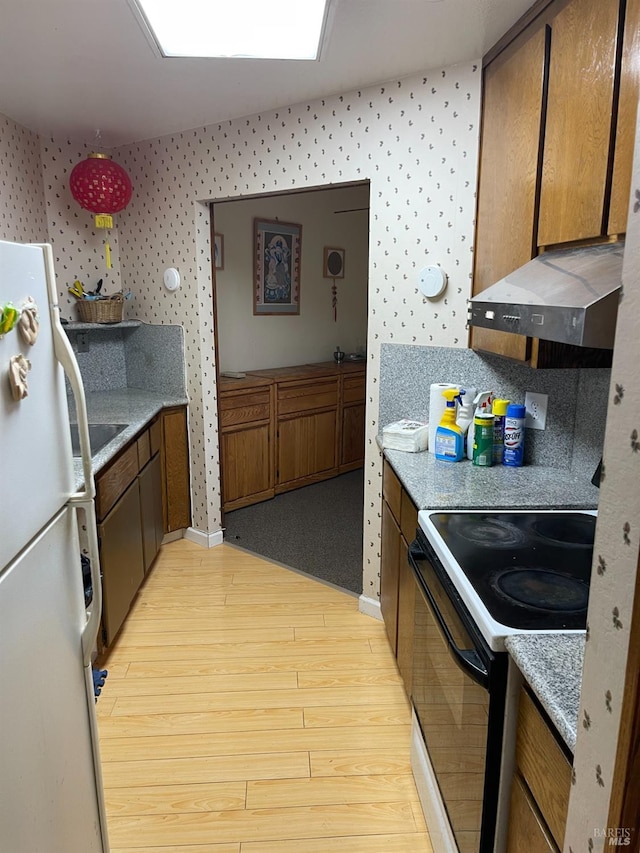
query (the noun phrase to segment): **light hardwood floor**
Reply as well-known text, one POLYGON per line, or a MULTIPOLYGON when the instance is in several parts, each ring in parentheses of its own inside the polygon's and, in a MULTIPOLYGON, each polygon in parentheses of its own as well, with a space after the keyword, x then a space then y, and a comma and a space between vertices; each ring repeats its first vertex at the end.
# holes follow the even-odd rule
POLYGON ((112 651, 98 663, 110 672, 97 705, 111 853, 394 853, 432 853, 409 764, 410 708, 381 622, 358 613, 358 599, 226 544, 207 550, 184 540, 164 546, 112 651))

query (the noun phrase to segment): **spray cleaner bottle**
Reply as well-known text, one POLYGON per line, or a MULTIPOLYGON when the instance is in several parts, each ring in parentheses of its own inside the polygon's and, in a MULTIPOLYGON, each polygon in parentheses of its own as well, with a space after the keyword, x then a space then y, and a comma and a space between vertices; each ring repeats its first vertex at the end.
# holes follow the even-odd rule
POLYGON ((456 402, 462 403, 463 389, 451 388, 443 391, 443 395, 446 399, 446 406, 435 434, 435 457, 440 460, 454 462, 462 460, 464 456, 464 435, 462 430, 456 423, 456 402))
POLYGON ((474 419, 468 429, 466 443, 466 454, 468 459, 473 460, 473 449, 475 437, 475 418, 480 415, 484 415, 491 414, 491 399, 494 392, 479 392, 474 399, 475 411, 474 419))

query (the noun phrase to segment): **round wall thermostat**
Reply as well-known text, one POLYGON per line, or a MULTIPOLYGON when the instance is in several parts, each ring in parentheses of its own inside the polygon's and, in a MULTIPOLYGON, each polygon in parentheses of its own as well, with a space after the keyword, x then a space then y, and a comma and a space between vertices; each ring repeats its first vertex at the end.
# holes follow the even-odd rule
POLYGON ((419 274, 418 286, 421 293, 428 298, 433 298, 442 294, 446 288, 447 284, 447 275, 439 266, 431 265, 422 269, 419 274))
POLYGON ((166 289, 170 291, 176 291, 180 286, 180 275, 177 269, 173 268, 169 268, 165 270, 163 278, 166 289))

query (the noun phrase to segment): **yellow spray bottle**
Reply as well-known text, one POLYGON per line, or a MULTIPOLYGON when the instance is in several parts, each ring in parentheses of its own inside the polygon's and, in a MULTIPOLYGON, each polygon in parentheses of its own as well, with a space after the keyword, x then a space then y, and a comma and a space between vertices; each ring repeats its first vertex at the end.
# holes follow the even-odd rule
POLYGON ((454 462, 462 460, 464 456, 464 432, 456 423, 456 402, 462 403, 463 389, 451 388, 443 391, 443 395, 446 399, 446 406, 435 434, 435 457, 441 460, 454 462))

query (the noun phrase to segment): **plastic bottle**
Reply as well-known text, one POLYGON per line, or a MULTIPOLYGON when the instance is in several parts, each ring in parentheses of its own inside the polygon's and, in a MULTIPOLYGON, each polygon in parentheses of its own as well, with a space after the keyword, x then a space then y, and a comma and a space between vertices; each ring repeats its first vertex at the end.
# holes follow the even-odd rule
POLYGON ((480 414, 487 414, 491 413, 491 402, 492 392, 479 392, 473 400, 475 406, 474 419, 471 423, 467 431, 466 448, 466 454, 468 459, 473 460, 473 450, 475 426, 475 415, 480 414))
POLYGON ((473 421, 474 413, 474 401, 476 394, 476 388, 469 388, 465 389, 460 389, 460 393, 463 394, 462 401, 458 408, 456 423, 463 433, 463 436, 466 436, 468 429, 473 421))
POLYGON ((456 462, 461 460, 464 456, 464 439, 462 431, 456 423, 456 401, 462 403, 462 397, 458 388, 450 388, 442 392, 447 402, 435 435, 435 457, 443 461, 456 462))
POLYGON ((474 415, 473 465, 483 467, 491 467, 493 460, 494 426, 494 416, 491 412, 482 411, 474 415))
POLYGON ((516 404, 510 404, 507 408, 505 420, 504 447, 504 452, 503 465, 511 467, 518 467, 523 466, 525 427, 525 419, 526 411, 525 406, 516 404))
POLYGON ((506 411, 511 401, 503 399, 493 399, 492 410, 494 417, 494 431, 493 454, 493 464, 502 464, 504 453, 504 431, 506 411))

